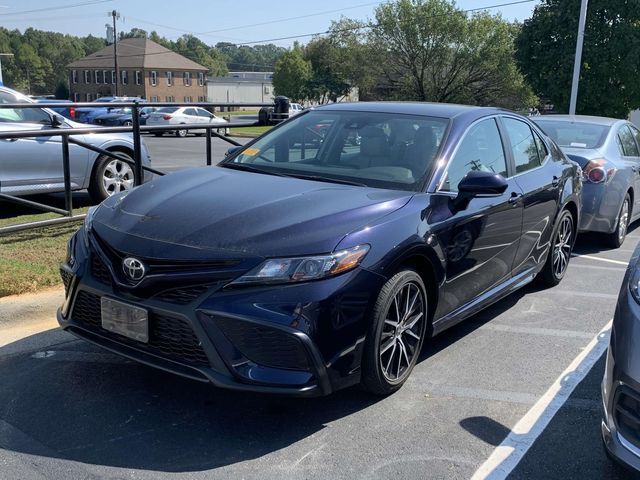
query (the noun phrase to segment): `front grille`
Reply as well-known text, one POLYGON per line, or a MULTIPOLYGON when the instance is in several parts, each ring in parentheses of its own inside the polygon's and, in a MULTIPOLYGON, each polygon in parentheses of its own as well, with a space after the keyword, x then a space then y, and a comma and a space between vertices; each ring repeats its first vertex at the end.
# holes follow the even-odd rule
POLYGON ((221 317, 214 317, 216 324, 238 351, 246 358, 260 365, 276 368, 296 370, 310 370, 306 349, 298 338, 281 330, 240 320, 221 317))
POLYGON ((158 300, 182 305, 187 304, 194 300, 207 291, 210 287, 210 285, 196 285, 194 286, 177 288, 163 291, 155 296, 158 300))
POLYGON ((65 293, 65 297, 69 296, 68 295, 72 280, 73 280, 73 274, 65 269, 61 268, 60 269, 60 274, 63 282, 65 293))
POLYGON ((183 318, 149 312, 149 342, 146 344, 138 342, 102 329, 101 322, 101 304, 99 296, 85 291, 80 291, 76 297, 71 318, 75 321, 100 331, 101 335, 115 339, 119 342, 131 345, 139 349, 146 350, 157 355, 184 363, 197 366, 209 366, 209 361, 198 339, 190 325, 183 318))
POLYGON ((614 412, 615 420, 618 430, 624 438, 638 448, 640 448, 640 395, 626 388, 622 387, 619 391, 615 399, 614 412))
POLYGON ((91 266, 92 276, 97 280, 105 284, 110 285, 111 283, 111 275, 109 270, 98 254, 94 253, 91 256, 91 266))

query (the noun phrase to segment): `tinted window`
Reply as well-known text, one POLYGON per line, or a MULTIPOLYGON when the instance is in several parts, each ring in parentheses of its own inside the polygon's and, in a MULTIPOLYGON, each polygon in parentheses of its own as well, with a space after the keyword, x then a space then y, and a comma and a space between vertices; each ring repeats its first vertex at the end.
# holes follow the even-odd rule
POLYGON ((178 109, 178 107, 161 107, 156 110, 156 112, 161 113, 173 113, 177 111, 178 109))
POLYGON ((459 183, 469 171, 482 171, 498 173, 507 177, 507 165, 498 128, 495 119, 486 119, 471 127, 462 140, 454 157, 449 164, 445 178, 439 190, 456 192, 459 183))
POLYGON ((214 116, 211 114, 207 111, 203 109, 197 109, 197 112, 199 116, 207 118, 211 118, 214 116))
POLYGON ((548 154, 547 148, 546 147, 544 143, 538 135, 534 132, 534 139, 536 143, 537 148, 539 157, 543 162, 544 160, 548 154))
POLYGON ((234 163, 249 164, 267 172, 274 172, 296 176, 314 176, 330 179, 349 181, 373 187, 407 190, 416 190, 432 165, 444 133, 448 119, 390 113, 341 112, 320 110, 296 117, 280 127, 271 131, 230 161, 234 163))
POLYGON ((628 126, 632 133, 636 141, 636 143, 640 148, 640 130, 638 130, 635 126, 631 125, 628 125, 628 126))
POLYGON ((537 118, 533 120, 539 125, 539 127, 561 147, 584 148, 592 149, 600 147, 604 142, 610 130, 610 126, 594 124, 566 121, 548 120, 537 118))
MULTIPOLYGON (((34 123, 45 124, 49 124, 51 120, 50 116, 43 110, 38 108, 16 109, 12 108, 0 108, 0 122, 34 123)), ((16 97, 4 92, 0 92, 0 103, 4 104, 17 103, 29 103, 24 98, 16 97)))
POLYGON ((503 121, 509 138, 509 142, 516 167, 516 173, 521 173, 537 167, 541 165, 541 161, 533 134, 529 125, 521 121, 510 118, 504 117, 503 121))
POLYGON ((184 112, 185 115, 197 116, 196 110, 193 108, 186 108, 184 112))
POLYGON ((618 144, 621 148, 623 156, 640 156, 637 146, 634 139, 634 136, 628 126, 624 125, 618 132, 618 144))

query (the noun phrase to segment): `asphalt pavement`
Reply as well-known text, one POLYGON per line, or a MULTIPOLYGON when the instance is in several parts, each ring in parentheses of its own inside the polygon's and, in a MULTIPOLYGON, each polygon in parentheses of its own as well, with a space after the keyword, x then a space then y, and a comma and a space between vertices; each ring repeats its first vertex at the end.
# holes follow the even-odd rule
MULTIPOLYGON (((406 386, 387 398, 372 397, 355 388, 317 399, 292 399, 219 390, 122 359, 54 328, 13 340, 0 348, 0 451, 1 479, 65 478, 161 479, 296 478, 330 479, 387 478, 470 478, 554 383, 612 317, 625 266, 640 235, 640 228, 632 232, 621 249, 609 250, 597 248, 597 238, 581 238, 565 279, 558 287, 542 291, 531 285, 430 341, 406 386)), ((600 383, 604 363, 600 357, 510 474, 509 479, 622 479, 630 476, 608 460, 600 443, 600 383)), ((596 342, 606 344, 606 335, 596 342)))

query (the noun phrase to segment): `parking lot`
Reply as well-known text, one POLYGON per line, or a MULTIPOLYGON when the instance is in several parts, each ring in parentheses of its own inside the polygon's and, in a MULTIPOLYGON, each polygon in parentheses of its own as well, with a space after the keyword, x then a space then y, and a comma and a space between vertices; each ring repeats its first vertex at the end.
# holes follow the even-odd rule
MULTIPOLYGON (((219 478, 468 478, 481 467, 495 473, 508 465, 516 465, 508 478, 572 478, 617 479, 630 477, 608 460, 600 443, 600 384, 607 331, 627 262, 640 236, 637 226, 619 250, 600 249, 597 237, 581 237, 565 279, 558 287, 547 290, 527 287, 429 342, 406 386, 388 398, 374 398, 354 388, 318 399, 295 399, 222 391, 130 362, 52 328, 23 334, 0 344, 0 375, 4 382, 0 392, 0 462, 3 478, 219 478), (506 460, 493 453, 503 441, 516 449, 506 460), (531 448, 522 456, 517 454, 530 444, 531 448), (563 397, 577 384, 565 403, 563 397)), ((168 171, 203 164, 204 139, 146 138, 157 168, 168 171)), ((214 139, 214 158, 221 158, 228 144, 214 139)))

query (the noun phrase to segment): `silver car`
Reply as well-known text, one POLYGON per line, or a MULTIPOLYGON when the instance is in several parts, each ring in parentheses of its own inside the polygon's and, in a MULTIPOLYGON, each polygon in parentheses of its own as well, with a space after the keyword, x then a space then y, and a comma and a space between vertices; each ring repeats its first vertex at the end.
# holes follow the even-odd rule
POLYGON ((577 162, 583 170, 582 213, 579 230, 603 233, 607 244, 615 249, 624 242, 629 224, 640 217, 640 131, 628 121, 609 118, 589 116, 546 115, 530 118, 536 123, 557 143, 569 158, 577 162))
MULTIPOLYGON (((39 193, 64 192, 64 185, 61 136, 12 139, 0 139, 0 193, 18 196, 39 193)), ((77 145, 70 144, 70 162, 71 186, 73 190, 87 189, 92 198, 98 202, 118 192, 132 188, 134 184, 134 175, 133 168, 125 162, 104 156, 77 145)), ((0 108, 0 133, 54 128, 54 115, 60 123, 56 128, 64 129, 83 128, 88 126, 61 117, 51 110, 40 108, 17 109, 11 108, 0 108)), ((129 159, 133 158, 133 142, 131 134, 106 133, 78 135, 73 137, 105 150, 119 153, 129 159)), ((15 91, 5 87, 0 87, 0 104, 29 102, 34 103, 31 99, 15 91)), ((147 148, 142 144, 142 164, 150 166, 150 158, 147 148)), ((153 176, 149 173, 145 173, 145 182, 153 176)))

